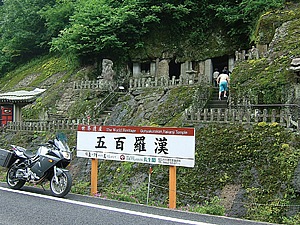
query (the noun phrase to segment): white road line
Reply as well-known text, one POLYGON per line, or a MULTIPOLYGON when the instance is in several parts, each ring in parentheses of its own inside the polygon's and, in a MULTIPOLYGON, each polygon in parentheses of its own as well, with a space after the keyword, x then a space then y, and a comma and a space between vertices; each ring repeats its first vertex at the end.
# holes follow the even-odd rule
POLYGON ((41 198, 48 199, 61 202, 73 204, 83 206, 102 209, 105 210, 113 211, 123 213, 140 216, 151 218, 158 219, 186 224, 203 225, 215 225, 215 224, 193 221, 170 217, 151 214, 123 209, 116 208, 99 205, 95 204, 76 201, 67 199, 44 195, 39 194, 30 192, 27 192, 0 187, 0 190, 5 191, 17 193, 41 198))

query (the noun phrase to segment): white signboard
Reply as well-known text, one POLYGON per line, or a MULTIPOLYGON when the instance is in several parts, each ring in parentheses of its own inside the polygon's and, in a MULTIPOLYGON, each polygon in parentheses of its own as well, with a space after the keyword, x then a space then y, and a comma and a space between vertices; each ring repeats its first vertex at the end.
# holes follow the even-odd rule
POLYGON ((80 157, 122 161, 168 165, 177 166, 194 167, 195 159, 195 132, 194 128, 184 128, 146 127, 124 126, 101 126, 79 125, 77 133, 77 156, 80 157))

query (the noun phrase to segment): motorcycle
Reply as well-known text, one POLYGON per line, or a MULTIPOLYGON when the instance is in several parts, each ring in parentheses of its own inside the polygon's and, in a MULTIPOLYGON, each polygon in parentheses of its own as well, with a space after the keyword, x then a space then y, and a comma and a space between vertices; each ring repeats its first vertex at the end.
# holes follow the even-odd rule
POLYGON ((65 134, 57 134, 54 140, 50 140, 47 144, 40 145, 35 155, 24 148, 16 145, 11 145, 13 151, 9 168, 8 169, 6 179, 8 186, 13 189, 21 189, 24 185, 27 182, 35 184, 41 184, 45 191, 43 184, 50 180, 50 189, 53 196, 60 197, 64 197, 70 191, 72 183, 72 178, 70 172, 66 168, 70 164, 72 157, 72 152, 67 144, 65 134))

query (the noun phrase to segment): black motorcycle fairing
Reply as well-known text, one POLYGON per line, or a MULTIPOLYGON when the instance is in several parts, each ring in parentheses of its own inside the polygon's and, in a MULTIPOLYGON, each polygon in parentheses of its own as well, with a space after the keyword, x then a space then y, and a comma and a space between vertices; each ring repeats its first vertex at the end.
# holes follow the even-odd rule
POLYGON ((56 164, 59 160, 55 159, 57 158, 52 157, 40 156, 38 160, 34 164, 31 168, 31 170, 35 173, 40 177, 48 170, 56 164))

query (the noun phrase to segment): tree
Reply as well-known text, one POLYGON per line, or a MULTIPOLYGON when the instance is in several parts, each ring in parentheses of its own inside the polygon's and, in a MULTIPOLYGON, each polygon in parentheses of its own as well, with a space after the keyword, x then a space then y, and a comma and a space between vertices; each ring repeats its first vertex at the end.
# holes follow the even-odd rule
POLYGON ((39 13, 45 21, 46 33, 46 34, 49 38, 47 39, 51 40, 51 38, 56 37, 57 37, 60 31, 69 26, 70 16, 72 16, 74 11, 76 0, 56 0, 52 3, 54 4, 49 4, 45 6, 41 9, 39 13))
MULTIPOLYGON (((14 62, 31 58, 44 52, 48 49, 43 45, 46 41, 45 36, 45 31, 44 22, 38 13, 42 7, 53 1, 51 0, 6 0, 1 7, 0 12, 0 17, 1 21, 0 28, 1 37, 0 42, 1 51, 0 55, 2 60, 8 62, 14 62)), ((3 61, 0 65, 3 64, 3 61)))
POLYGON ((81 56, 97 56, 105 55, 114 58, 126 55, 128 49, 134 49, 143 46, 145 38, 150 32, 161 31, 168 33, 171 39, 182 34, 182 29, 186 27, 188 23, 185 20, 188 16, 190 10, 180 1, 167 1, 162 3, 161 1, 147 1, 131 0, 119 1, 97 0, 87 0, 83 1, 78 1, 76 5, 74 14, 70 19, 70 27, 65 28, 58 37, 53 39, 51 49, 54 51, 66 52, 64 51, 72 52, 81 56))
POLYGON ((242 43, 248 43, 250 34, 259 15, 267 10, 281 6, 285 0, 184 0, 167 0, 163 1, 157 0, 21 0, 0 0, 0 71, 9 64, 34 57, 40 54, 47 53, 49 49, 55 52, 72 54, 81 58, 94 60, 104 57, 121 60, 126 59, 129 51, 134 50, 139 51, 144 49, 150 42, 152 46, 156 44, 168 49, 176 49, 179 53, 184 45, 198 46, 203 45, 214 32, 219 32, 223 38, 228 38, 234 47, 242 43))
POLYGON ((242 0, 236 1, 230 0, 232 1, 225 1, 218 3, 220 4, 211 5, 211 8, 216 12, 216 17, 226 22, 229 32, 231 36, 238 36, 242 37, 243 35, 249 38, 257 20, 260 15, 265 12, 271 9, 275 9, 280 7, 284 5, 285 0, 242 0))
POLYGON ((134 8, 134 4, 126 4, 113 1, 113 4, 105 0, 86 0, 82 1, 78 1, 76 5, 74 14, 70 19, 70 26, 61 31, 60 35, 52 40, 52 51, 69 52, 82 56, 87 56, 92 57, 96 55, 105 55, 113 57, 117 55, 123 54, 126 50, 143 31, 137 28, 139 24, 138 20, 140 19, 134 8))

